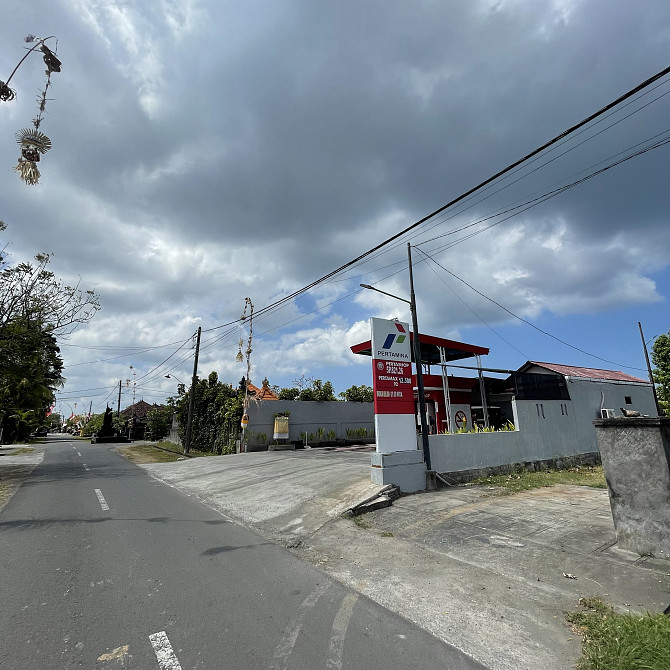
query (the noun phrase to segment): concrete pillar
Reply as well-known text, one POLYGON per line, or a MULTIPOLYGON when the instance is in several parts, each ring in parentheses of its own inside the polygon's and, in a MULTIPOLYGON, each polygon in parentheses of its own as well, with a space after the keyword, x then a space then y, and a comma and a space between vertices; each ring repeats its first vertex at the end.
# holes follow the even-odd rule
POLYGON ((607 484, 617 539, 619 547, 644 555, 670 558, 670 418, 615 418, 594 421, 602 462, 607 484))

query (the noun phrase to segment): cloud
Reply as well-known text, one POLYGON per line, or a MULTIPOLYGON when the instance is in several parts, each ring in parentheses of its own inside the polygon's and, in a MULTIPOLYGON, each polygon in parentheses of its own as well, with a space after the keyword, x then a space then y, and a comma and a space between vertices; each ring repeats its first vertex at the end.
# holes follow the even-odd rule
MULTIPOLYGON (((367 257, 327 283, 266 313, 260 310, 362 254, 553 137, 662 68, 667 61, 667 1, 649 0, 642 12, 622 2, 553 0, 390 3, 379 0, 318 7, 305 0, 270 5, 256 1, 235 4, 198 0, 27 2, 10 1, 0 31, 0 59, 4 71, 21 56, 24 26, 56 36, 64 71, 54 78, 43 128, 54 144, 41 163, 41 186, 27 189, 10 169, 18 153, 13 132, 29 124, 35 113, 34 92, 44 81, 40 58, 28 59, 15 76, 18 100, 0 105, 0 150, 9 160, 0 176, 0 218, 10 225, 4 236, 16 261, 41 250, 54 251, 53 271, 101 293, 103 310, 74 340, 82 346, 137 346, 187 340, 200 323, 207 330, 238 319, 247 296, 259 311, 253 375, 274 377, 282 385, 304 372, 328 365, 355 371, 346 343, 371 314, 409 319, 406 304, 358 288, 363 281, 407 298, 407 242, 415 244, 480 291, 527 319, 601 314, 636 321, 635 310, 661 310, 668 296, 666 146, 630 161, 452 247, 445 246, 500 219, 490 219, 456 234, 453 229, 530 200, 592 172, 667 129, 668 81, 537 160, 367 257)), ((481 323, 510 324, 512 317, 412 251, 421 330, 464 337, 481 323)), ((203 366, 216 366, 222 378, 242 376, 234 361, 239 330, 232 326, 204 333, 203 366)), ((122 373, 126 359, 77 372, 83 388, 122 373)), ((135 355, 138 370, 161 364, 162 350, 135 355)), ((94 359, 93 352, 64 347, 67 364, 94 359)), ((161 389, 174 386, 157 373, 161 389)), ((179 371, 190 376, 187 360, 179 371)))

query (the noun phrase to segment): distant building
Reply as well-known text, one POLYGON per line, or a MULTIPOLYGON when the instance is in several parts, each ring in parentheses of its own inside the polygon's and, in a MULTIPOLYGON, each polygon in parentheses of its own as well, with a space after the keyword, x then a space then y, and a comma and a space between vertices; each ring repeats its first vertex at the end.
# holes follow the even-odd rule
POLYGON ((148 413, 150 410, 162 406, 155 403, 150 404, 142 400, 131 405, 119 413, 124 419, 131 422, 131 428, 130 439, 144 439, 148 420, 148 413))

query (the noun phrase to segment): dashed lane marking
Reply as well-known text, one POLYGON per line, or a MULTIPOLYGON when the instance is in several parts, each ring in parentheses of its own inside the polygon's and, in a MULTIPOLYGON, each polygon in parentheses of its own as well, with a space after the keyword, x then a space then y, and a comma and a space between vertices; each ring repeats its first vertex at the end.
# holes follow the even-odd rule
POLYGON ((175 654, 165 631, 162 631, 149 636, 149 638, 159 663, 160 670, 181 670, 181 666, 175 654))
POLYGON ((89 466, 85 463, 84 462, 83 466, 86 471, 90 471, 90 470, 89 466))
POLYGON ((78 451, 77 450, 77 455, 81 457, 81 453, 78 451))
POLYGON ((100 489, 95 489, 95 492, 100 504, 103 511, 109 511, 110 509, 100 489))
POLYGON ((328 588, 329 584, 324 583, 317 586, 307 597, 300 606, 298 614, 287 626, 282 637, 275 650, 273 659, 270 665, 270 670, 286 670, 288 659, 293 649, 302 628, 303 622, 305 617, 328 588))
POLYGON ((336 615, 333 623, 329 648, 329 657, 326 664, 327 670, 342 670, 342 663, 344 643, 348 627, 352 614, 353 610, 358 598, 358 594, 351 593, 346 595, 336 615))

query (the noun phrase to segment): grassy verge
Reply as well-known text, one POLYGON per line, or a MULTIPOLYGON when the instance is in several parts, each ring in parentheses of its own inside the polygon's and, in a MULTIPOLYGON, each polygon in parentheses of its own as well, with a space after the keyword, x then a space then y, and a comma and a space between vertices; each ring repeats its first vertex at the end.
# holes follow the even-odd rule
POLYGON ((26 454, 34 452, 34 448, 32 447, 23 447, 9 453, 11 454, 8 454, 12 456, 26 454))
POLYGON ((579 602, 583 611, 565 613, 567 621, 573 625, 573 630, 583 636, 582 656, 578 664, 579 670, 668 670, 670 666, 670 618, 662 614, 646 614, 642 616, 618 613, 611 607, 598 598, 581 598, 579 602))
MULTIPOLYGON (((156 445, 144 443, 145 444, 135 444, 125 447, 118 448, 118 452, 133 462, 140 464, 153 463, 175 462, 184 457, 182 452, 173 442, 158 442, 156 445)), ((217 454, 206 452, 201 452, 192 450, 189 454, 193 457, 199 457, 214 456, 217 454)))
POLYGON ((547 487, 559 484, 579 485, 600 488, 607 488, 603 472, 602 466, 584 466, 560 470, 547 470, 536 472, 528 472, 524 471, 508 475, 498 475, 478 478, 472 484, 486 485, 497 488, 493 495, 507 495, 536 488, 547 487))
POLYGON ((119 448, 118 452, 134 463, 142 464, 151 463, 174 462, 183 457, 180 452, 170 452, 155 448, 152 444, 138 444, 119 448))

